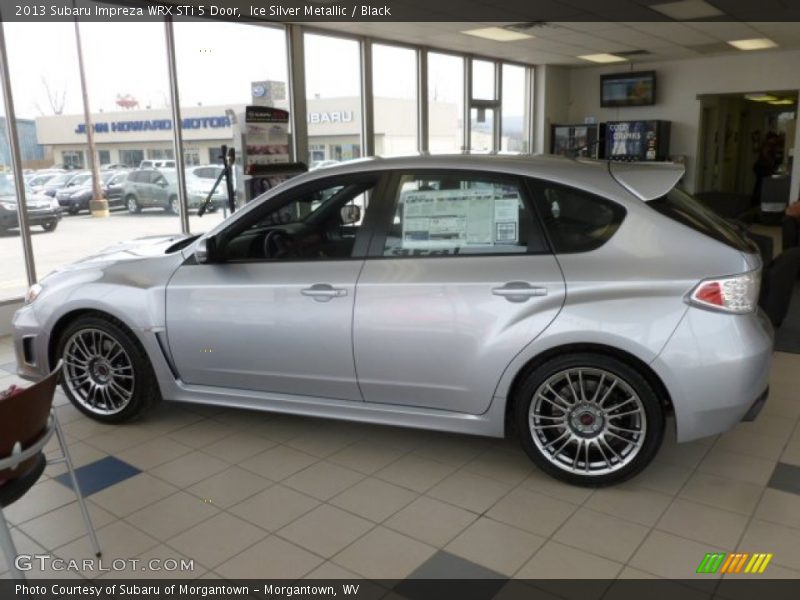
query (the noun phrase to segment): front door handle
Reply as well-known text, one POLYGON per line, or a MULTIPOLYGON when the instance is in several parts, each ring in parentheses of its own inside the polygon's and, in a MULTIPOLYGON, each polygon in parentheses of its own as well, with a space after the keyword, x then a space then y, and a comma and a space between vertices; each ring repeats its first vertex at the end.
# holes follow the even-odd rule
POLYGON ((308 288, 301 289, 301 294, 305 296, 311 297, 315 300, 321 302, 326 302, 336 297, 342 297, 347 295, 347 290, 343 288, 335 288, 329 284, 315 284, 308 288))
POLYGON ((548 291, 546 287, 539 287, 530 285, 526 282, 518 281, 511 281, 500 287, 491 288, 492 294, 498 296, 502 297, 511 302, 517 303, 525 301, 532 297, 539 297, 547 295, 548 291))

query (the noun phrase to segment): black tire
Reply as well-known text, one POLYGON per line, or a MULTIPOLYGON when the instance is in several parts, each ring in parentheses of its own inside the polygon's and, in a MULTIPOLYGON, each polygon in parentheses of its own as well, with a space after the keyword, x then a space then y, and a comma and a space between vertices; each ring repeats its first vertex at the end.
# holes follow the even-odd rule
POLYGON ((76 215, 80 213, 81 207, 79 202, 75 201, 76 202, 71 202, 68 208, 68 213, 71 215, 76 215))
POLYGON ((140 343, 121 323, 110 317, 92 315, 79 318, 67 326, 60 336, 56 349, 56 360, 64 357, 65 362, 61 383, 65 393, 74 406, 85 415, 97 421, 105 423, 120 423, 130 421, 138 417, 161 401, 161 393, 149 359, 140 343), (133 377, 130 387, 130 398, 121 410, 108 414, 89 408, 86 402, 76 395, 66 380, 71 375, 64 356, 66 344, 77 334, 89 331, 98 331, 115 341, 125 352, 129 361, 133 377))
POLYGON ((165 210, 170 213, 177 216, 180 212, 180 208, 177 196, 171 196, 168 201, 168 205, 165 210))
POLYGON ((42 229, 47 232, 51 232, 53 231, 57 228, 58 224, 58 220, 56 219, 51 219, 53 220, 46 221, 42 223, 42 229))
POLYGON ((125 197, 125 206, 129 213, 133 214, 137 214, 141 212, 141 207, 138 202, 137 198, 132 194, 125 197))
MULTIPOLYGON (((592 353, 577 353, 550 359, 527 374, 515 393, 513 418, 523 449, 537 466, 553 477, 571 484, 593 487, 612 485, 634 477, 646 467, 655 456, 663 441, 665 424, 664 410, 657 395, 641 373, 626 363, 610 356, 592 353), (597 417, 583 413, 583 408, 598 400, 597 394, 587 402, 581 384, 576 389, 582 391, 575 396, 575 386, 570 398, 568 387, 558 398, 554 395, 549 396, 560 404, 561 400, 574 401, 570 411, 550 408, 553 412, 537 421, 541 428, 536 442, 529 419, 531 406, 538 391, 548 382, 558 382, 559 377, 582 369, 586 369, 586 391, 601 389, 603 394, 609 388, 602 385, 615 377, 622 382, 608 394, 619 394, 622 401, 632 390, 640 402, 633 405, 640 411, 635 416, 623 416, 630 408, 612 410, 597 417), (623 458, 614 464, 614 456, 611 451, 604 451, 602 445, 609 438, 615 446, 619 441, 611 437, 600 440, 593 433, 579 432, 573 427, 595 427, 606 432, 611 421, 608 417, 624 425, 629 422, 617 419, 643 419, 635 423, 645 425, 643 439, 627 433, 622 434, 636 440, 639 448, 626 455, 616 446, 623 458), (564 440, 572 438, 564 450, 565 454, 576 448, 580 461, 583 446, 591 454, 586 460, 578 463, 600 470, 600 460, 606 461, 605 472, 583 474, 583 468, 568 465, 544 451, 555 437, 565 435, 564 440), (563 417, 564 425, 546 426, 563 417), (598 379, 597 374, 607 373, 610 379, 598 379)), ((538 410, 545 411, 554 403, 544 399, 538 410)), ((594 404, 606 408, 612 408, 614 400, 594 404)), ((555 454, 564 441, 559 441, 551 447, 555 454)))

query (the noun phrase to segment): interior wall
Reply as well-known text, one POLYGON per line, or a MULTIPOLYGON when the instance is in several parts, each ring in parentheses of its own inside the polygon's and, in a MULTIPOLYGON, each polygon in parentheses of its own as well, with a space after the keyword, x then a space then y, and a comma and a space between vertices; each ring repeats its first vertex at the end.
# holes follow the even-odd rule
POLYGON ((550 149, 551 125, 569 121, 570 96, 570 68, 551 65, 538 66, 534 71, 535 77, 534 125, 534 140, 533 149, 534 153, 548 153, 550 149))
MULTIPOLYGON (((648 63, 636 63, 633 67, 619 64, 599 67, 575 68, 570 70, 568 113, 569 122, 581 123, 587 117, 595 117, 597 121, 645 119, 663 119, 672 121, 670 154, 686 155, 687 172, 684 182, 689 191, 695 191, 701 107, 698 95, 781 90, 800 90, 800 50, 758 52, 648 63), (657 104, 649 107, 600 108, 600 74, 631 70, 651 70, 657 72, 657 104)), ((800 193, 800 136, 795 135, 791 198, 796 200, 800 193)))

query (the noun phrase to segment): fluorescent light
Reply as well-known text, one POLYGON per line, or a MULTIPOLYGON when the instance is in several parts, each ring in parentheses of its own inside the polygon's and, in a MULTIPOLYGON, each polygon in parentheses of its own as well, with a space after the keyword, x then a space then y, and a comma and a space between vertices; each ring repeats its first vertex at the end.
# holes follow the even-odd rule
POLYGON ((771 105, 794 105, 796 101, 793 99, 787 98, 783 98, 785 99, 778 99, 769 101, 767 102, 771 105))
POLYGON ((715 7, 702 0, 682 0, 684 1, 669 2, 660 4, 650 5, 650 8, 666 16, 675 20, 690 20, 708 18, 723 15, 724 13, 715 7))
POLYGON ((747 94, 744 96, 747 100, 759 102, 769 102, 774 101, 779 99, 772 95, 764 93, 753 93, 751 94, 747 94))
POLYGON ((726 42, 730 45, 740 50, 746 51, 768 49, 777 47, 778 44, 767 38, 752 38, 754 39, 749 39, 730 41, 726 42))
POLYGON ((494 41, 507 42, 533 38, 534 36, 517 31, 500 27, 486 27, 462 31, 461 33, 494 41))
POLYGON ((576 57, 584 60, 597 63, 609 63, 624 62, 628 60, 624 57, 612 54, 606 53, 595 54, 583 55, 576 57))

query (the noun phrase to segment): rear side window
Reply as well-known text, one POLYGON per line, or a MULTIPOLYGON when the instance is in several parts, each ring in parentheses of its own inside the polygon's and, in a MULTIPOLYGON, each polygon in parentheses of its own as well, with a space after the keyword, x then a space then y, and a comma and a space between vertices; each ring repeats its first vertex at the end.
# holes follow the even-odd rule
POLYGON ((751 253, 755 251, 751 244, 737 231, 735 227, 687 193, 677 188, 673 188, 670 192, 660 198, 646 203, 658 212, 690 228, 740 251, 751 253))
POLYGON ((627 213, 623 207, 611 201, 581 190, 546 182, 534 182, 535 198, 545 227, 555 252, 560 254, 586 252, 599 248, 614 235, 627 213))

